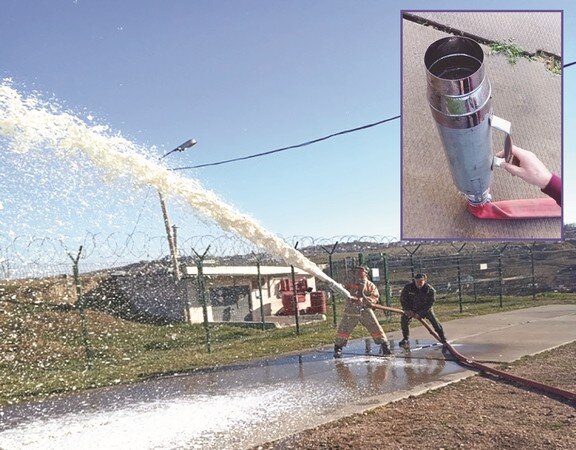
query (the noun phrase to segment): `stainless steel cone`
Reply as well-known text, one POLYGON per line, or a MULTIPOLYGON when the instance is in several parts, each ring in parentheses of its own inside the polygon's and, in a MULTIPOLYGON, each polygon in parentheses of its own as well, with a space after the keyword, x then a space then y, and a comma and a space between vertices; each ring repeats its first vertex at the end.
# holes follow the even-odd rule
POLYGON ((491 97, 491 86, 485 73, 484 56, 481 46, 472 39, 454 36, 441 39, 430 45, 425 54, 425 62, 428 86, 427 91, 428 101, 441 138, 454 183, 459 191, 463 193, 470 203, 476 205, 490 201, 489 191, 492 178, 492 168, 493 158, 490 119, 492 114, 491 97))

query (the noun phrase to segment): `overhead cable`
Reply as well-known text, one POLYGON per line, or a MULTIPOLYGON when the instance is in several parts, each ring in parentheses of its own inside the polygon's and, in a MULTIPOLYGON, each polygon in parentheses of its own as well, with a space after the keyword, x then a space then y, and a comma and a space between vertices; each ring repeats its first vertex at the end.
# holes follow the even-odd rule
POLYGON ((337 136, 342 135, 369 128, 388 122, 398 119, 402 116, 399 115, 397 116, 391 117, 374 123, 342 131, 309 141, 303 143, 276 149, 269 151, 237 158, 192 166, 174 168, 173 170, 183 170, 200 168, 204 167, 220 165, 233 162, 250 159, 284 151, 310 145, 337 136))
MULTIPOLYGON (((400 114, 377 122, 354 128, 342 131, 309 141, 303 143, 280 148, 264 152, 236 158, 209 163, 196 165, 192 166, 178 167, 170 170, 186 170, 221 165, 233 162, 251 159, 276 153, 306 146, 338 136, 362 130, 395 120, 400 119, 400 114)), ((563 65, 563 69, 576 64, 576 61, 574 61, 563 65)))

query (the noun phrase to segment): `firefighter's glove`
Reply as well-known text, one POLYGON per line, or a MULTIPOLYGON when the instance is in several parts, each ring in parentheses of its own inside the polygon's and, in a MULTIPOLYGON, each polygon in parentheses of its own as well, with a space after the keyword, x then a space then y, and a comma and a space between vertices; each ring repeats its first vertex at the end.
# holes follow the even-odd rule
POLYGON ((362 299, 359 298, 354 296, 351 296, 350 299, 351 302, 356 305, 361 306, 362 304, 362 299))
POLYGON ((371 305, 375 303, 373 300, 367 297, 364 297, 362 300, 362 305, 366 307, 371 307, 371 305))

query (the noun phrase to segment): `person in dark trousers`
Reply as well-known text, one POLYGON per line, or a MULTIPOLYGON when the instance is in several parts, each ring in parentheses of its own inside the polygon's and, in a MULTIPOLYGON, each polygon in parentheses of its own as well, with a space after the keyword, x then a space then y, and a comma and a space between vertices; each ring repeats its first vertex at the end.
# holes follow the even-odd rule
POLYGON ((420 319, 428 319, 436 332, 440 338, 442 343, 447 343, 442 326, 436 317, 433 311, 433 307, 435 300, 435 290, 431 285, 427 283, 427 275, 422 273, 416 274, 412 283, 406 284, 401 293, 400 301, 404 313, 401 318, 401 326, 403 338, 399 345, 405 347, 409 347, 409 326, 410 322, 413 318, 420 319))

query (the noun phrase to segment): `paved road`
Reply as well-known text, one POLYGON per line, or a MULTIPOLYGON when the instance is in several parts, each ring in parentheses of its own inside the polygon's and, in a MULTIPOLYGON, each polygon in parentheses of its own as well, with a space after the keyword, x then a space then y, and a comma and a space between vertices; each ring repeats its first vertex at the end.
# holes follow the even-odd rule
MULTIPOLYGON (((426 330, 421 327, 413 330, 412 348, 409 352, 394 347, 394 357, 367 356, 364 339, 350 343, 342 360, 333 360, 330 348, 191 374, 159 378, 127 386, 104 388, 33 403, 3 408, 0 412, 0 448, 4 449, 155 448, 239 449, 271 440, 404 397, 436 388, 473 374, 445 358, 440 347, 428 339, 426 330)), ((549 306, 445 322, 448 337, 463 354, 481 360, 508 361, 576 340, 576 305, 570 306, 549 306)), ((396 334, 391 334, 395 342, 400 337, 396 334)))

